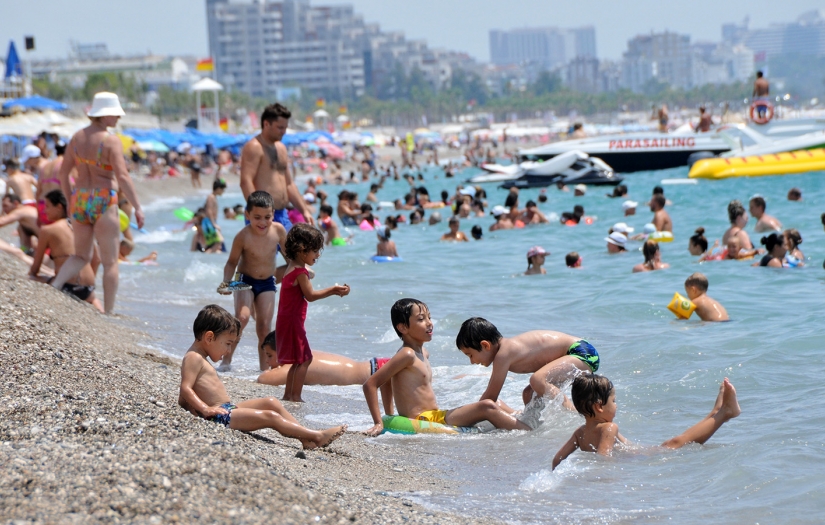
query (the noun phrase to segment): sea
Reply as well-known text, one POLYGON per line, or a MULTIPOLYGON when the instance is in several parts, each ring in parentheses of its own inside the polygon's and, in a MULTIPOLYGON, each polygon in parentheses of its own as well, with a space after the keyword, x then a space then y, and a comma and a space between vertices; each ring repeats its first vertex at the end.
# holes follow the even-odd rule
MULTIPOLYGON (((576 451, 553 472, 551 459, 584 418, 553 403, 544 410, 539 430, 453 436, 387 434, 368 440, 386 457, 402 447, 454 484, 454 494, 421 492, 406 494, 427 507, 475 517, 494 517, 510 523, 821 523, 825 517, 825 270, 825 233, 819 216, 825 211, 825 173, 684 183, 688 168, 626 174, 629 198, 640 203, 635 216, 623 217, 622 200, 605 197, 611 188, 590 187, 582 198, 550 187, 541 211, 553 218, 581 203, 593 223, 569 227, 558 222, 490 233, 491 216, 462 220, 461 229, 468 234, 475 223, 484 227, 484 239, 465 243, 440 243, 449 212, 439 224, 400 225, 393 233, 402 262, 372 263, 376 234, 356 228, 341 229, 351 239, 346 246, 327 247, 315 267, 315 288, 346 283, 352 288, 347 298, 333 297, 309 304, 306 326, 311 347, 361 360, 392 356, 401 344, 390 324, 389 309, 395 300, 412 296, 428 304, 436 329, 428 348, 434 373, 433 386, 441 408, 450 408, 479 400, 492 369, 470 364, 453 342, 463 320, 477 315, 492 321, 506 337, 536 329, 558 330, 587 339, 601 352, 601 372, 612 380, 617 392, 617 423, 633 445, 608 457, 576 451), (689 236, 701 225, 711 245, 728 228, 727 205, 734 198, 746 203, 755 193, 766 197, 768 213, 802 234, 806 266, 792 269, 752 268, 752 261, 699 262, 687 250, 689 236), (639 232, 653 217, 645 205, 655 185, 663 185, 674 225, 674 242, 661 244, 662 260, 670 264, 667 270, 633 274, 630 268, 643 261, 640 242, 630 243, 628 253, 608 256, 605 239, 612 224, 623 220, 639 232), (736 386, 742 415, 726 424, 704 445, 692 445, 666 452, 656 445, 690 427, 710 411, 725 376, 736 386), (709 277, 709 294, 724 304, 732 320, 722 324, 678 319, 666 308, 676 292, 684 294, 684 279, 697 270, 709 277), (547 249, 546 275, 524 276, 527 249, 537 244, 547 249), (567 269, 563 256, 573 250, 583 256, 581 269, 567 269), (785 198, 791 186, 802 188, 804 200, 792 203, 785 198)), ((137 234, 134 259, 157 250, 158 265, 122 265, 117 309, 126 323, 151 334, 150 349, 180 358, 193 341, 192 321, 203 306, 214 302, 232 311, 232 299, 216 293, 227 255, 189 252, 192 231, 182 231, 174 209, 201 207, 207 193, 193 197, 164 196, 145 204, 147 234, 137 234)), ((359 386, 307 386, 301 414, 314 428, 347 422, 351 430, 366 430, 372 423, 359 386)), ((249 325, 238 348, 230 376, 254 381, 258 374, 254 325, 249 325)), ((471 167, 448 179, 439 169, 425 168, 422 182, 434 199, 479 172, 471 167)), ((518 408, 528 375, 510 374, 500 397, 518 408)), ((387 180, 377 197, 391 202, 410 191, 406 181, 387 180)), ((369 183, 324 187, 334 207, 336 194, 344 188, 365 197, 369 183)), ((243 202, 237 181, 218 199, 221 208, 243 202)), ((244 221, 220 220, 228 247, 244 221)), ((507 191, 486 183, 488 205, 503 204, 507 191)), ((524 189, 519 205, 538 198, 540 189, 524 189)), ((755 244, 759 244, 752 217, 746 228, 755 244)), ((383 209, 375 214, 382 218, 395 211, 383 209)))

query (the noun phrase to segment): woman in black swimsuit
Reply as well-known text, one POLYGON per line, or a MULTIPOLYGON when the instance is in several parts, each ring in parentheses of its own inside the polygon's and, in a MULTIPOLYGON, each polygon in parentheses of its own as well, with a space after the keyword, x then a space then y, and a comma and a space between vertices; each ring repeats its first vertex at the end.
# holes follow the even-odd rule
POLYGON ((772 233, 769 235, 761 238, 761 242, 767 250, 767 254, 762 258, 760 262, 753 266, 772 267, 783 267, 782 262, 787 251, 787 247, 784 235, 781 233, 772 233))

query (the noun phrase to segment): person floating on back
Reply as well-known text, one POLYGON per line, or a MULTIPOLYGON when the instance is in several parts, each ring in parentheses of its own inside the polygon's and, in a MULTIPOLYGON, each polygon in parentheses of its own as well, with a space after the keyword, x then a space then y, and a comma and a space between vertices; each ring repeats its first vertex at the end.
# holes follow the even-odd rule
MULTIPOLYGON (((620 434, 618 425, 613 422, 617 411, 616 396, 614 386, 606 377, 589 373, 578 376, 572 383, 572 399, 577 411, 585 417, 585 424, 578 428, 553 458, 552 468, 554 469, 577 449, 587 452, 595 452, 601 455, 610 456, 617 442, 627 444, 628 440, 620 434)), ((662 443, 663 448, 678 449, 689 443, 704 443, 726 422, 738 416, 741 412, 734 387, 726 377, 721 385, 714 407, 706 417, 683 433, 662 443)))
POLYGON ((696 272, 689 276, 684 283, 685 290, 688 297, 696 306, 695 313, 704 321, 728 321, 729 317, 725 308, 717 301, 708 296, 706 293, 709 285, 707 277, 702 273, 696 272))
MULTIPOLYGON (((229 296, 232 292, 227 289, 237 268, 241 281, 251 286, 251 290, 235 291, 235 316, 241 322, 240 335, 248 322, 254 305, 259 363, 260 369, 265 371, 268 367, 262 344, 265 338, 270 331, 275 307, 275 293, 277 289, 275 274, 277 265, 276 258, 279 245, 284 245, 287 237, 285 227, 273 220, 273 201, 269 193, 262 191, 254 191, 248 198, 246 208, 246 219, 251 222, 237 233, 234 239, 224 271, 223 281, 219 288, 219 293, 229 296)), ((224 355, 220 370, 229 370, 237 341, 231 351, 224 355)))
MULTIPOLYGON (((559 395, 561 385, 583 371, 596 372, 600 365, 600 358, 597 350, 586 340, 560 332, 541 330, 526 332, 511 338, 505 338, 492 323, 481 317, 474 317, 463 322, 456 339, 456 346, 472 363, 487 367, 493 365, 490 381, 480 400, 497 400, 509 372, 532 375, 522 397, 525 405, 529 405, 524 414, 531 419, 529 423, 533 429, 538 423, 538 413, 527 410, 538 404, 538 412, 543 408, 542 398, 546 395, 553 398, 559 395), (532 404, 533 397, 539 400, 532 404)), ((573 405, 563 396, 563 405, 572 411, 573 405)))
POLYGON ((346 429, 345 425, 318 431, 308 429, 300 425, 275 397, 247 400, 236 405, 232 404, 224 386, 213 367, 207 359, 217 362, 232 349, 240 328, 239 323, 229 312, 217 305, 208 305, 199 312, 193 327, 195 341, 182 359, 179 405, 193 414, 235 430, 248 431, 271 428, 285 436, 300 440, 304 449, 311 449, 327 446, 343 434, 346 429))
POLYGON ((276 347, 279 364, 291 364, 287 377, 283 400, 289 401, 302 402, 301 394, 308 368, 312 358, 311 349, 307 339, 305 324, 308 303, 334 295, 342 297, 347 295, 351 289, 346 285, 338 285, 318 290, 313 289, 307 266, 313 266, 320 256, 324 246, 324 236, 318 229, 305 223, 294 224, 287 237, 284 246, 284 253, 289 263, 283 278, 276 324, 276 347))
POLYGON ((391 381, 393 398, 399 415, 409 418, 456 426, 470 426, 485 420, 493 424, 496 428, 512 430, 531 430, 530 426, 516 419, 508 407, 500 407, 494 400, 486 399, 450 410, 439 410, 432 386, 432 369, 429 362, 429 354, 423 345, 432 340, 433 325, 427 305, 417 299, 405 298, 395 302, 391 309, 391 320, 394 329, 403 342, 402 346, 390 360, 364 383, 363 390, 374 425, 364 433, 371 436, 377 436, 384 430, 378 400, 378 389, 391 381))

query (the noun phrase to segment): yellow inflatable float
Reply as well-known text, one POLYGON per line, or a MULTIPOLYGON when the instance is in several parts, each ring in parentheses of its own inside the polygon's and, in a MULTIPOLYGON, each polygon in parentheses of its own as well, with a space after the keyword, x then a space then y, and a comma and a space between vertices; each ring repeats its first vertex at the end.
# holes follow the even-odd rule
POLYGON ((667 308, 679 318, 682 319, 689 319, 696 307, 694 303, 677 292, 673 297, 667 308))
POLYGON ((692 167, 689 173, 689 178, 722 179, 734 177, 781 175, 825 170, 825 148, 802 150, 791 152, 745 157, 717 158, 699 160, 692 167))

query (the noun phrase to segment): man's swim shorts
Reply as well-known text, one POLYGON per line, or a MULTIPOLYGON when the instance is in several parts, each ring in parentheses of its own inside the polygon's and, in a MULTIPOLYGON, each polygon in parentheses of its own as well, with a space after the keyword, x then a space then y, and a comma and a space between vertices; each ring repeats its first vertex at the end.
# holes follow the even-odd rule
POLYGON ((228 428, 230 424, 231 415, 231 411, 238 407, 231 403, 225 403, 220 406, 228 411, 226 414, 219 414, 207 419, 210 421, 218 423, 223 425, 228 428))
POLYGON ((277 289, 274 276, 261 280, 252 278, 244 274, 240 274, 240 280, 248 285, 252 286, 252 291, 255 299, 260 293, 271 291, 276 293, 277 289))
POLYGON ((567 351, 567 355, 575 357, 583 361, 590 367, 592 372, 595 372, 599 369, 600 359, 598 352, 590 343, 585 340, 579 340, 572 344, 567 351))
POLYGON ((370 375, 373 375, 379 370, 388 362, 389 362, 390 358, 381 358, 373 357, 370 361, 370 371, 371 369, 370 375))
POLYGON ((420 413, 417 419, 419 420, 428 421, 434 423, 447 424, 445 420, 445 416, 447 411, 443 410, 431 410, 420 413))

